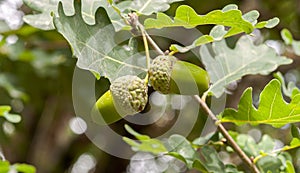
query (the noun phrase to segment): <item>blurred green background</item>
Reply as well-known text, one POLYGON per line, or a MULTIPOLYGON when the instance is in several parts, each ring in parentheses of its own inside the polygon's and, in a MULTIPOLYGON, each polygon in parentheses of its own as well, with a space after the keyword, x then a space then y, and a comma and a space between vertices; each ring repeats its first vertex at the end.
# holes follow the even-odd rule
MULTIPOLYGON (((60 172, 83 173, 94 172, 98 173, 111 172, 125 172, 129 161, 112 156, 100 150, 85 136, 84 131, 78 124, 72 103, 72 78, 77 58, 72 57, 71 49, 63 37, 55 31, 45 31, 37 29, 23 23, 22 14, 32 13, 29 8, 22 4, 21 0, 9 1, 13 4, 11 11, 5 7, 0 8, 0 105, 12 105, 12 113, 19 113, 22 117, 22 121, 18 124, 9 123, 2 118, 0 120, 0 152, 12 163, 19 162, 33 164, 40 173, 53 173, 60 172), (5 31, 3 22, 10 23, 11 30, 5 31)), ((265 29, 261 31, 261 40, 281 40, 280 32, 283 28, 287 28, 292 32, 295 39, 300 39, 300 0, 292 0, 279 1, 273 0, 254 0, 250 1, 232 0, 213 0, 209 1, 187 0, 179 3, 174 3, 166 13, 172 16, 179 5, 186 4, 192 7, 200 14, 204 14, 212 10, 223 8, 227 4, 237 4, 242 11, 246 12, 255 9, 259 11, 261 15, 259 19, 264 20, 274 17, 280 17, 281 23, 273 29, 265 29)), ((228 96, 227 106, 236 107, 239 98, 244 89, 249 86, 253 86, 257 98, 260 91, 273 76, 251 76, 243 78, 236 89, 232 90, 233 94, 228 96)), ((296 61, 291 65, 279 68, 288 80, 298 82, 300 77, 299 68, 299 56, 287 51, 286 55, 296 61)), ((289 130, 275 130, 268 126, 259 126, 254 128, 275 138, 286 144, 290 139, 289 130)), ((171 119, 162 125, 132 126, 137 130, 155 136, 167 130, 172 124, 171 119)), ((189 140, 199 136, 206 117, 202 115, 190 135, 189 140)), ((96 82, 98 96, 109 87, 108 80, 102 79, 96 82)), ((119 132, 126 135, 123 126, 126 122, 122 120, 112 126, 119 132)), ((300 170, 299 150, 293 152, 294 161, 300 170)), ((244 126, 237 131, 246 133, 254 127, 244 126)), ((203 33, 208 33, 211 26, 197 27, 203 33)), ((227 40, 233 44, 237 37, 227 40)), ((6 0, 1 0, 0 5, 6 4, 6 0)), ((236 128, 229 125, 228 128, 236 128)))

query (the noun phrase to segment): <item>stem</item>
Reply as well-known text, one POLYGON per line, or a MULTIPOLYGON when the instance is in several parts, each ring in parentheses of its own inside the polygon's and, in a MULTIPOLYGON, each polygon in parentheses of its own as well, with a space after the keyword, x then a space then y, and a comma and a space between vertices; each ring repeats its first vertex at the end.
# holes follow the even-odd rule
POLYGON ((216 124, 218 128, 218 129, 226 139, 228 143, 234 150, 248 167, 250 168, 251 172, 255 173, 259 173, 260 172, 256 166, 252 161, 242 150, 234 140, 229 134, 228 132, 222 124, 217 122, 219 121, 214 114, 207 105, 204 100, 201 99, 198 95, 194 95, 195 100, 196 100, 207 114, 216 124))
MULTIPOLYGON (((202 100, 198 95, 194 95, 195 100, 197 101, 208 115, 215 123, 217 125, 218 129, 226 139, 228 143, 234 150, 248 167, 250 168, 251 172, 255 173, 259 173, 260 172, 253 161, 246 155, 234 140, 230 135, 223 125, 221 124, 214 114, 210 109, 205 102, 205 99, 207 95, 207 93, 206 93, 202 100)), ((143 40, 145 36, 147 38, 149 42, 159 54, 164 55, 164 54, 158 46, 147 33, 142 25, 138 22, 138 25, 143 35, 143 40)), ((144 40, 144 43, 147 43, 147 41, 145 42, 144 40)), ((173 54, 177 52, 172 52, 173 54)))
POLYGON ((156 51, 158 54, 163 55, 164 55, 164 53, 159 47, 148 34, 145 29, 144 32, 146 36, 146 38, 147 38, 149 42, 156 51))
POLYGON ((146 57, 146 61, 147 69, 151 68, 150 67, 150 57, 148 43, 146 36, 146 33, 144 28, 138 21, 138 26, 140 29, 142 33, 142 36, 144 44, 146 57))

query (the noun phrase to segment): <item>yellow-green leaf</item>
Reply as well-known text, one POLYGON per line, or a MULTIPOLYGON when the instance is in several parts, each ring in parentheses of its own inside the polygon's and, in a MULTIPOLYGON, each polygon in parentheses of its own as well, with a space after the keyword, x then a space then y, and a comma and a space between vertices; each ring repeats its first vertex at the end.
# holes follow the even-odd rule
POLYGON ((289 123, 293 123, 300 122, 300 93, 291 98, 291 102, 289 103, 285 102, 282 96, 280 82, 276 79, 274 79, 265 87, 260 96, 260 102, 258 108, 255 108, 252 103, 252 88, 248 88, 243 94, 240 101, 238 106, 238 110, 232 109, 230 108, 225 110, 222 114, 221 122, 231 122, 240 125, 247 123, 252 125, 265 124, 273 125, 271 126, 278 128, 283 126, 289 123))

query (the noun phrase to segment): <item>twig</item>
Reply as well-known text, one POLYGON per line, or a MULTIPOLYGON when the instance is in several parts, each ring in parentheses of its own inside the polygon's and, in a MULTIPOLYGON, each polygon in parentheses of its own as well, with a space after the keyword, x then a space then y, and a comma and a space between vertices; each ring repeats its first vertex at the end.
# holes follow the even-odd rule
POLYGON ((149 42, 156 51, 158 54, 163 55, 164 55, 164 53, 153 40, 146 31, 147 30, 144 30, 146 37, 147 38, 149 42))
POLYGON ((218 128, 218 129, 226 139, 228 143, 234 150, 248 167, 250 168, 251 172, 255 173, 259 173, 260 172, 253 161, 246 155, 234 140, 229 134, 228 132, 222 124, 217 122, 219 121, 214 114, 207 105, 204 100, 201 99, 198 95, 194 95, 195 100, 200 104, 203 109, 207 114, 216 124, 218 128))
MULTIPOLYGON (((234 150, 248 167, 250 168, 251 172, 255 173, 259 173, 259 171, 255 164, 242 150, 234 140, 229 134, 227 130, 225 128, 221 123, 218 123, 219 121, 216 116, 212 112, 205 102, 205 98, 206 96, 203 97, 203 101, 198 95, 194 95, 194 97, 208 115, 215 123, 217 125, 218 129, 223 135, 226 138, 227 142, 234 150)), ((143 37, 145 35, 149 42, 159 54, 164 55, 164 54, 158 46, 147 33, 144 28, 143 25, 138 22, 137 16, 135 16, 135 20, 131 20, 130 22, 133 29, 137 26, 139 27, 143 34, 144 33, 143 37)))
POLYGON ((148 43, 146 36, 146 32, 141 24, 138 22, 138 26, 142 33, 142 36, 144 44, 145 49, 146 59, 147 69, 151 68, 150 67, 150 57, 148 43))

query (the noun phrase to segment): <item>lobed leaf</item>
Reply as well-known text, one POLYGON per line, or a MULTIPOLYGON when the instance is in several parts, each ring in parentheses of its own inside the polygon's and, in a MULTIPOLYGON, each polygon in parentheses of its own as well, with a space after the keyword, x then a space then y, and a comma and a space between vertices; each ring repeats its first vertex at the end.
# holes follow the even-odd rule
POLYGON ((212 43, 212 48, 214 53, 214 57, 207 47, 204 46, 200 48, 201 59, 205 66, 210 76, 212 84, 207 93, 210 93, 219 98, 225 91, 228 84, 237 80, 246 75, 253 74, 257 74, 266 75, 275 70, 278 66, 292 63, 292 60, 278 55, 276 54, 275 50, 269 47, 264 44, 258 45, 254 45, 251 39, 247 36, 243 36, 237 41, 235 49, 229 48, 226 44, 225 40, 220 41, 212 43))
POLYGON ((156 19, 152 19, 150 18, 145 20, 144 24, 146 29, 155 28, 171 27, 175 27, 182 26, 188 28, 194 28, 195 26, 202 25, 206 25, 211 24, 227 26, 235 28, 239 28, 243 31, 247 33, 250 33, 254 29, 251 23, 243 19, 241 11, 234 9, 223 11, 225 10, 216 10, 212 11, 205 15, 198 15, 194 10, 194 9, 186 5, 182 5, 177 8, 175 16, 173 20, 165 14, 161 13, 158 13, 156 19))
POLYGON ((274 127, 279 128, 289 123, 293 123, 300 122, 300 93, 291 98, 291 102, 289 104, 285 102, 283 98, 281 92, 280 83, 276 78, 267 85, 261 93, 259 106, 257 109, 253 106, 252 101, 252 89, 250 88, 246 89, 241 98, 238 106, 238 110, 232 109, 230 108, 225 110, 222 114, 221 122, 231 122, 240 125, 247 123, 252 124, 250 125, 267 124, 271 125, 274 127))
MULTIPOLYGON (((29 24, 35 27, 45 30, 50 30, 54 29, 54 27, 51 15, 52 12, 57 13, 57 7, 60 0, 51 0, 53 1, 45 0, 38 0, 40 1, 34 0, 25 0, 22 2, 34 10, 38 12, 39 13, 25 15, 23 18, 24 21, 29 24)), ((68 15, 70 15, 74 14, 73 0, 64 0, 60 2, 63 3, 65 11, 68 15)))
POLYGON ((59 33, 62 34, 72 47, 73 53, 78 59, 77 66, 83 69, 89 70, 99 74, 99 75, 107 77, 111 82, 118 77, 125 75, 137 75, 145 72, 146 68, 145 57, 137 53, 137 43, 135 39, 131 39, 126 49, 116 41, 116 33, 108 18, 107 14, 103 8, 99 8, 96 14, 96 25, 87 25, 82 18, 81 13, 80 4, 75 1, 75 15, 71 16, 66 16, 60 3, 58 10, 58 16, 54 17, 54 23, 59 33))
MULTIPOLYGON (((40 13, 29 14, 24 16, 23 18, 25 22, 35 27, 45 30, 51 30, 55 29, 52 16, 51 15, 52 13, 56 15, 58 14, 58 10, 57 12, 59 1, 63 4, 64 13, 68 15, 74 15, 75 11, 73 0, 51 0, 53 1, 45 0, 24 0, 24 3, 34 10, 40 13)), ((116 30, 119 30, 126 26, 126 25, 121 18, 116 12, 112 6, 105 0, 82 0, 81 2, 82 6, 81 10, 82 18, 87 24, 92 25, 96 23, 95 14, 98 8, 100 7, 104 7, 109 16, 111 21, 114 26, 116 30)), ((128 3, 123 3, 120 5, 116 5, 117 8, 122 9, 127 8, 128 3)))
POLYGON ((170 4, 175 2, 184 1, 182 0, 133 0, 130 5, 130 7, 132 10, 137 12, 138 14, 149 15, 153 13, 155 13, 168 10, 170 8, 170 4))

